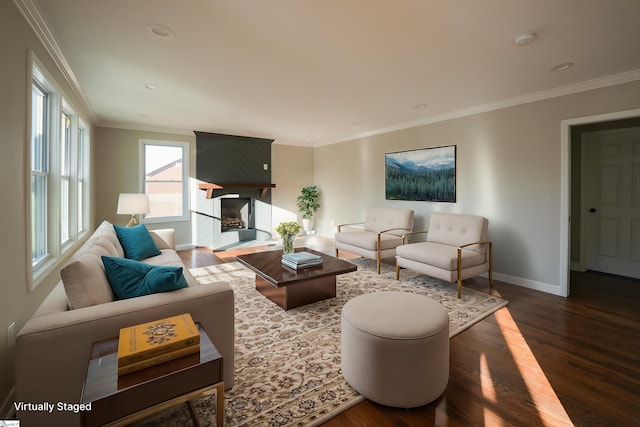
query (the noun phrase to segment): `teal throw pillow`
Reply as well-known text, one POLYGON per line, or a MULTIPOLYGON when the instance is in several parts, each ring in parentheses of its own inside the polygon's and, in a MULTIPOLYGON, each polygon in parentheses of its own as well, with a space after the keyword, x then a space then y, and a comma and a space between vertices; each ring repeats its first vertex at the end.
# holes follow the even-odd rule
POLYGON ((184 276, 182 267, 162 266, 154 266, 130 259, 102 256, 102 260, 105 268, 106 275, 115 295, 120 299, 125 299, 162 292, 167 292, 188 287, 188 285, 184 276))
POLYGON ((161 254, 148 230, 144 224, 140 224, 132 227, 123 227, 115 225, 114 226, 118 239, 125 253, 125 257, 131 259, 139 261, 140 260, 161 254))

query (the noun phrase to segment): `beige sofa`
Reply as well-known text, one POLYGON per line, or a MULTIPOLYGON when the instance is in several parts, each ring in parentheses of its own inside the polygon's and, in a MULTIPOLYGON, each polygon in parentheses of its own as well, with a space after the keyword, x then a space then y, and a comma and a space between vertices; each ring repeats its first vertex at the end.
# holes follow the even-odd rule
MULTIPOLYGON (((232 388, 234 371, 234 294, 228 283, 198 285, 181 261, 175 249, 175 232, 170 229, 151 231, 152 237, 161 254, 141 261, 154 265, 184 266, 183 271, 189 287, 177 290, 115 301, 110 291, 102 265, 100 255, 123 257, 124 253, 113 226, 107 222, 103 222, 62 271, 63 280, 53 290, 18 334, 16 344, 15 402, 28 404, 49 403, 79 403, 92 343, 118 334, 120 328, 189 312, 195 320, 201 323, 224 358, 224 382, 227 389, 232 388), (88 295, 83 295, 77 289, 83 289, 88 295)), ((17 411, 17 417, 24 426, 80 426, 80 413, 54 410, 50 413, 39 411, 17 411)))

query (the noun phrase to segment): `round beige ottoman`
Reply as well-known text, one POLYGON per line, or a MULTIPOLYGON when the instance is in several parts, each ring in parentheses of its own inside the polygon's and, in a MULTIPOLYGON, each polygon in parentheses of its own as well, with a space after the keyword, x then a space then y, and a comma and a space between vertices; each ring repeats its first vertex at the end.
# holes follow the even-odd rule
POLYGON ((408 408, 422 406, 438 398, 445 390, 449 377, 449 321, 447 312, 441 304, 425 296, 403 292, 375 292, 359 296, 347 302, 343 308, 341 321, 342 333, 342 373, 347 382, 363 396, 377 403, 393 407, 408 408))

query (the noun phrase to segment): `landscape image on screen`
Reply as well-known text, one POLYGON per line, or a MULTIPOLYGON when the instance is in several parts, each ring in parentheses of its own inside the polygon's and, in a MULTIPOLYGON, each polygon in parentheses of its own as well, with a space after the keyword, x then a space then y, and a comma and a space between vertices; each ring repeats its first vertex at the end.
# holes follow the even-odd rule
POLYGON ((387 200, 430 201, 441 202, 456 202, 456 146, 449 146, 414 150, 389 153, 385 154, 385 192, 387 200))

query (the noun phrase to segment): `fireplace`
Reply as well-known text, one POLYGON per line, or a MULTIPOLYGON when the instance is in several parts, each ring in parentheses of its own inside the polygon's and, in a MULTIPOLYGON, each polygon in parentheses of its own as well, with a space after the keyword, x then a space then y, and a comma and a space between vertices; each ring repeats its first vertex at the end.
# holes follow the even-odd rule
POLYGON ((223 250, 258 241, 271 240, 271 205, 260 196, 260 192, 253 188, 245 189, 235 188, 225 194, 224 190, 218 189, 221 194, 212 194, 210 199, 205 197, 206 192, 198 192, 199 197, 198 204, 198 219, 199 238, 198 245, 209 246, 215 250, 223 250))
POLYGON ((275 184, 265 184, 258 187, 251 185, 229 185, 227 189, 221 185, 212 185, 216 188, 211 189, 212 184, 199 184, 200 188, 207 191, 198 191, 196 202, 196 217, 198 232, 198 238, 197 245, 202 246, 208 246, 215 250, 223 250, 257 241, 266 241, 271 240, 272 236, 271 232, 272 210, 269 197, 264 197, 265 191, 263 187, 270 189, 275 188, 275 184))
POLYGON ((252 203, 251 198, 221 198, 220 219, 221 232, 225 232, 235 230, 239 230, 253 228, 251 223, 252 216, 251 207, 252 203))
POLYGON ((195 194, 195 244, 220 250, 272 240, 272 220, 271 191, 276 186, 271 181, 271 146, 273 139, 261 138, 194 131, 196 138, 196 178, 199 191, 195 194))

